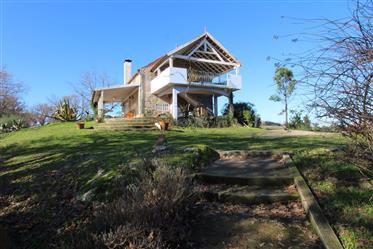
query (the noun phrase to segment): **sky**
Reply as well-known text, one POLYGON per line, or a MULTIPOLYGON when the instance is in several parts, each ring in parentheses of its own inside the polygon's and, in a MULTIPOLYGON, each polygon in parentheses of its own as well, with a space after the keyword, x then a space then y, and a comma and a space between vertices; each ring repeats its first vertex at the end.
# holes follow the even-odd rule
MULTIPOLYGON (((243 78, 243 85, 241 90, 235 93, 235 101, 253 102, 262 119, 283 123, 283 117, 278 115, 282 109, 282 104, 269 101, 269 97, 275 92, 273 77, 275 68, 273 60, 267 60, 268 56, 279 59, 290 53, 303 51, 313 45, 292 42, 288 34, 297 34, 307 29, 308 25, 293 18, 338 18, 348 16, 353 5, 349 0, 246 0, 153 0, 96 0, 89 1, 83 0, 0 0, 1 39, 0 54, 1 66, 11 73, 15 80, 22 81, 26 86, 25 101, 28 106, 45 102, 52 96, 70 95, 73 91, 72 85, 80 80, 85 71, 105 72, 114 84, 120 84, 123 80, 123 61, 128 58, 133 60, 133 71, 182 44, 201 34, 206 30, 224 45, 242 64, 240 71, 243 78), (280 39, 273 39, 274 35, 285 36, 280 39)), ((294 98, 291 104, 292 109, 303 109, 300 99, 294 98)), ((219 97, 219 111, 227 101, 225 97, 219 97)))

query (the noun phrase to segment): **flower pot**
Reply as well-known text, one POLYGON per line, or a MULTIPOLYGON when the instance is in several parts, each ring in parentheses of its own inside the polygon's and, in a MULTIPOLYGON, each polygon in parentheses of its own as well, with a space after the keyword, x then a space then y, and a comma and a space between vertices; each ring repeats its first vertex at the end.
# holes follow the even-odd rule
POLYGON ((166 124, 164 126, 164 130, 168 130, 169 128, 169 123, 167 122, 163 123, 166 124))
POLYGON ((84 129, 85 123, 76 123, 77 130, 78 129, 84 129))
POLYGON ((169 124, 169 123, 162 120, 160 120, 159 123, 161 127, 162 130, 168 130, 169 124))

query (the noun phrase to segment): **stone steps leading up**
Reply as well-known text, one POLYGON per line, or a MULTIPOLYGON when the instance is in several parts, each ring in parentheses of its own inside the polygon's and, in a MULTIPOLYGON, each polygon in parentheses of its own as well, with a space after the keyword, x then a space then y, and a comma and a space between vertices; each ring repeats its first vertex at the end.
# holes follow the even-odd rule
POLYGON ((105 122, 106 123, 110 124, 115 123, 152 123, 156 122, 156 119, 152 118, 137 118, 127 119, 117 118, 113 118, 111 119, 106 119, 105 122))
POLYGON ((114 118, 110 119, 106 119, 104 123, 99 123, 96 128, 99 130, 114 131, 151 131, 158 130, 154 123, 155 123, 155 119, 153 118, 134 118, 130 119, 122 118, 114 118))

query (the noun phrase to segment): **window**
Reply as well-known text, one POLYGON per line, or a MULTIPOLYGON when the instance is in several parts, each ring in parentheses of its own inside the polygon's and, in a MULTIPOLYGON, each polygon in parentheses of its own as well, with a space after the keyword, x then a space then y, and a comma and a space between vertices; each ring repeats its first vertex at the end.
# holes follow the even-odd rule
POLYGON ((155 104, 155 109, 158 111, 168 111, 169 109, 169 104, 165 103, 167 104, 162 103, 159 103, 155 104))

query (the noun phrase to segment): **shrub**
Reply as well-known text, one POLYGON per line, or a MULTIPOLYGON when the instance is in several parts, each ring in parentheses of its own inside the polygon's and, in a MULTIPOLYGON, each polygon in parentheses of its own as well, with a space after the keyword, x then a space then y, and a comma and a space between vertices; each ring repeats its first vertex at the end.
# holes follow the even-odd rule
POLYGON ((182 127, 197 128, 221 128, 230 127, 238 124, 237 119, 234 118, 233 115, 229 115, 219 116, 215 117, 206 115, 201 117, 190 116, 186 118, 179 118, 178 121, 178 125, 182 127))
POLYGON ((311 123, 309 118, 308 115, 305 115, 302 119, 302 112, 300 111, 295 111, 294 110, 290 111, 292 114, 289 124, 289 128, 295 129, 310 130, 311 128, 311 123))
POLYGON ((190 115, 191 116, 179 118, 178 121, 178 125, 182 127, 199 128, 210 128, 213 123, 213 117, 209 116, 206 115, 206 116, 199 117, 190 115))
POLYGON ((70 234, 69 238, 62 243, 60 248, 162 248, 177 248, 190 237, 190 229, 189 224, 191 211, 196 201, 191 180, 187 176, 180 168, 171 168, 166 165, 161 165, 153 161, 151 167, 146 167, 141 176, 137 184, 128 185, 123 191, 122 196, 109 204, 95 208, 95 216, 92 222, 81 232, 74 231, 70 234))
MULTIPOLYGON (((255 126, 260 124, 260 122, 255 122, 256 118, 257 119, 258 115, 254 109, 254 105, 250 103, 243 102, 233 103, 233 110, 234 108, 233 114, 232 121, 234 117, 240 125, 246 125, 252 127, 258 127, 260 126, 255 126)), ((224 108, 223 113, 224 116, 228 116, 229 118, 230 114, 231 116, 230 111, 228 103, 224 108)), ((232 127, 233 123, 229 125, 232 127)))
POLYGON ((24 118, 24 117, 17 115, 10 115, 12 116, 8 116, 2 117, 0 119, 0 132, 4 133, 9 132, 16 131, 27 126, 27 124, 24 118))
POLYGON ((56 109, 52 115, 53 118, 59 121, 65 122, 66 121, 76 121, 78 118, 78 113, 77 108, 72 106, 70 103, 69 99, 66 99, 66 98, 60 101, 59 101, 56 107, 56 109))

